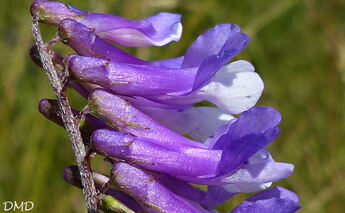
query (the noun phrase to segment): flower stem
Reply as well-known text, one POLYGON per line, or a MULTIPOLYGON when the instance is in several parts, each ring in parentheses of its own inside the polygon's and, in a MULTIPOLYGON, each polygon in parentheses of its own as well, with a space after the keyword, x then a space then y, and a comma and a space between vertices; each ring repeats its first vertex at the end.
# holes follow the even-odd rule
POLYGON ((79 129, 79 124, 74 117, 62 84, 60 80, 56 70, 52 62, 52 58, 48 52, 49 51, 46 44, 44 42, 41 34, 36 16, 34 16, 32 26, 32 30, 34 38, 38 47, 39 52, 44 69, 50 81, 50 83, 57 98, 59 104, 61 116, 71 142, 80 173, 84 196, 85 196, 86 204, 89 213, 98 212, 97 204, 98 204, 97 194, 94 182, 92 176, 91 172, 88 166, 84 164, 85 148, 82 142, 82 138, 79 129))

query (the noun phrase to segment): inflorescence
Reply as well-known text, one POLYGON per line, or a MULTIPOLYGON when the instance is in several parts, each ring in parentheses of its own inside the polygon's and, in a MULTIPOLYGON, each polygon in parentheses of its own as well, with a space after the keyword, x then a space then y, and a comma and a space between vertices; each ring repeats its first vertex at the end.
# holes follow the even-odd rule
MULTIPOLYGON (((200 35, 188 49, 183 56, 156 61, 147 61, 131 55, 112 44, 134 47, 154 45, 161 46, 180 39, 182 32, 181 15, 163 12, 142 20, 134 21, 113 15, 89 12, 58 2, 35 0, 31 7, 31 13, 42 23, 56 26, 58 30, 57 38, 50 43, 49 50, 54 65, 66 87, 72 88, 88 100, 88 106, 81 112, 73 108, 74 116, 80 116, 82 122, 80 129, 84 144, 89 147, 85 162, 90 162, 95 153, 103 156, 112 166, 109 176, 92 171, 94 181, 98 191, 99 204, 105 211, 138 212, 174 212, 178 213, 203 212, 216 212, 215 208, 239 192, 247 193, 260 191, 237 206, 230 212, 295 212, 300 208, 298 198, 294 193, 281 187, 268 188, 272 183, 289 176, 293 170, 293 165, 287 163, 275 162, 265 147, 275 139, 280 132, 278 125, 282 119, 279 112, 269 106, 255 106, 264 88, 263 82, 249 61, 239 60, 226 64, 246 46, 250 39, 236 24, 219 24, 200 35), (56 41, 61 41, 73 49, 76 53, 63 57, 51 49, 56 41), (215 106, 195 106, 195 104, 206 101, 215 106), (202 190, 196 185, 206 185, 208 190, 202 190)), ((42 99, 39 104, 39 111, 47 118, 64 127, 57 100, 42 99)), ((70 166, 65 169, 63 176, 68 183, 82 188, 78 167, 70 166)), ((30 53, 33 60, 42 67, 41 61, 37 46, 32 46, 30 53)))

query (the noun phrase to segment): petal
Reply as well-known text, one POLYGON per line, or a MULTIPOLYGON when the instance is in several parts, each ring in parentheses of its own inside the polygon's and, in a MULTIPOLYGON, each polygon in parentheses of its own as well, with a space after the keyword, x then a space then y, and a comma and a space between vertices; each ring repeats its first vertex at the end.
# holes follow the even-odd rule
POLYGON ((215 133, 218 128, 226 123, 235 117, 228 114, 223 113, 219 108, 211 107, 190 107, 184 110, 164 109, 160 108, 146 107, 140 107, 139 105, 139 109, 152 118, 176 132, 183 135, 188 135, 198 141, 204 141, 215 133))
POLYGON ((209 83, 200 89, 195 95, 200 97, 200 99, 207 100, 213 103, 229 114, 237 114, 249 109, 255 105, 262 93, 264 86, 263 82, 258 74, 254 72, 250 71, 244 71, 251 67, 245 67, 231 66, 234 64, 230 64, 222 68, 209 83), (236 72, 236 68, 241 72, 236 72))
POLYGON ((77 20, 90 28, 94 28, 96 33, 101 37, 107 40, 121 45, 133 47, 146 46, 152 45, 159 46, 165 45, 173 41, 177 41, 180 39, 182 32, 181 15, 172 13, 162 12, 145 19, 137 21, 125 19, 124 18, 108 14, 92 13, 77 20))
POLYGON ((205 59, 211 56, 215 55, 219 55, 219 53, 222 49, 225 43, 234 35, 242 32, 239 26, 230 24, 219 24, 212 28, 201 34, 191 46, 187 50, 183 61, 182 68, 199 67, 205 59))
POLYGON ((208 186, 207 194, 203 201, 202 200, 201 204, 204 208, 211 209, 215 208, 219 205, 223 203, 227 200, 234 196, 237 193, 232 193, 224 189, 223 187, 219 186, 208 186))
POLYGON ((291 175, 293 171, 293 165, 284 163, 275 162, 267 151, 263 149, 259 151, 248 159, 248 162, 243 165, 240 169, 230 176, 223 179, 222 182, 231 183, 222 187, 228 191, 234 193, 240 192, 244 192, 249 193, 255 191, 262 190, 268 187, 274 182, 278 181, 291 175))
POLYGON ((174 68, 177 69, 181 68, 182 63, 184 58, 184 56, 179 57, 175 58, 174 58, 162 60, 155 61, 151 62, 152 65, 164 67, 170 68, 174 68))
POLYGON ((116 183, 126 192, 132 196, 140 203, 144 204, 144 208, 150 212, 163 212, 182 213, 207 212, 202 208, 192 204, 175 194, 168 189, 162 184, 153 176, 146 172, 128 164, 122 162, 114 164, 113 171, 115 178, 116 183))
POLYGON ((231 183, 228 185, 224 186, 224 188, 231 192, 245 192, 247 193, 263 189, 270 185, 271 182, 275 182, 281 179, 286 178, 292 174, 293 170, 293 165, 285 163, 273 162, 258 164, 249 165, 245 165, 238 170, 233 174, 231 176, 227 177, 222 180, 223 183, 231 183))
POLYGON ((104 156, 116 159, 122 159, 136 164, 144 168, 151 170, 175 176, 202 177, 212 177, 216 176, 219 162, 221 158, 222 152, 221 150, 213 150, 198 148, 177 143, 173 145, 168 144, 163 141, 144 140, 130 135, 128 134, 105 129, 101 130, 97 130, 92 134, 91 141, 92 150, 104 156))
POLYGON ((299 200, 296 194, 282 187, 274 187, 256 194, 251 197, 243 202, 230 212, 233 213, 291 213, 296 211, 301 208, 298 204, 299 200))
POLYGON ((236 25, 228 24, 220 24, 210 29, 201 35, 191 46, 186 52, 182 66, 182 68, 199 67, 199 68, 193 87, 193 91, 198 89, 210 80, 218 70, 243 49, 244 49, 246 45, 249 40, 249 38, 246 34, 242 33, 240 27, 236 25))
POLYGON ((228 128, 228 132, 212 144, 211 145, 212 149, 219 149, 224 150, 224 152, 220 166, 221 173, 227 174, 236 170, 253 155, 258 151, 263 148, 275 139, 280 132, 280 130, 276 127, 280 122, 281 118, 279 112, 270 107, 254 107, 238 116, 236 121, 231 123, 228 128))
POLYGON ((192 107, 192 105, 174 105, 164 104, 156 102, 144 97, 138 96, 122 96, 120 95, 118 96, 125 100, 130 102, 135 107, 143 111, 148 110, 151 108, 156 109, 154 108, 162 109, 181 110, 188 108, 188 107, 192 107))
POLYGON ((69 70, 77 80, 98 85, 121 94, 139 96, 144 96, 170 94, 176 95, 185 93, 191 90, 196 70, 192 69, 185 70, 159 67, 148 65, 117 63, 100 58, 92 57, 87 57, 75 55, 71 55, 67 57, 69 70))
POLYGON ((208 194, 204 191, 198 188, 193 187, 192 185, 184 181, 183 181, 171 176, 163 174, 160 174, 158 178, 159 178, 159 181, 163 184, 170 190, 176 194, 182 197, 200 204, 203 203, 207 195, 208 194))
MULTIPOLYGON (((224 146, 228 146, 228 144, 231 140, 235 140, 248 135, 262 135, 271 130, 276 128, 276 126, 280 123, 281 119, 281 115, 278 111, 271 107, 265 106, 257 106, 240 114, 240 115, 235 122, 227 124, 227 131, 224 132, 224 129, 220 129, 222 132, 224 138, 217 139, 212 146, 212 148, 220 147, 224 146)), ((268 138, 275 138, 274 133, 273 135, 267 134, 268 138)), ((256 152, 252 153, 255 154, 256 152)))

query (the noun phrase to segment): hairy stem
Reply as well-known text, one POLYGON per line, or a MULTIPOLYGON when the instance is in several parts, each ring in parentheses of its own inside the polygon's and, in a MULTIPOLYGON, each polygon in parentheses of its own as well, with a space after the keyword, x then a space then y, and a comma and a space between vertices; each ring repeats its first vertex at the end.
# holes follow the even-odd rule
POLYGON ((88 211, 93 213, 98 212, 97 205, 98 204, 97 193, 91 172, 88 168, 88 166, 84 164, 85 150, 82 140, 81 134, 79 130, 79 123, 75 120, 61 81, 60 80, 56 70, 52 62, 52 58, 48 52, 47 46, 44 42, 38 24, 37 17, 34 16, 32 26, 32 30, 34 38, 37 44, 43 67, 50 81, 50 83, 57 98, 59 105, 62 119, 65 127, 69 136, 78 166, 80 172, 81 180, 83 187, 83 192, 85 196, 86 204, 88 211))

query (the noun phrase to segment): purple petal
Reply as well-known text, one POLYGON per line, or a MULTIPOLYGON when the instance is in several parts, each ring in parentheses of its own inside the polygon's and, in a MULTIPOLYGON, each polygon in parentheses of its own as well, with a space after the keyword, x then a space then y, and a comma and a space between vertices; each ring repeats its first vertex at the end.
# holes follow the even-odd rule
POLYGON ((134 64, 146 64, 150 63, 139 59, 116 47, 108 43, 95 34, 94 30, 90 29, 84 25, 72 19, 65 19, 60 22, 58 28, 59 36, 64 40, 62 41, 76 51, 79 55, 86 56, 93 56, 104 57, 104 59, 109 59, 114 62, 118 62, 134 64))
POLYGON ((215 208, 219 205, 223 203, 235 195, 237 193, 232 193, 224 189, 223 187, 219 186, 208 186, 207 194, 203 201, 202 200, 201 204, 204 208, 211 209, 215 208))
POLYGON ((184 213, 203 212, 207 211, 203 209, 186 201, 169 190, 163 185, 155 178, 148 173, 126 163, 115 163, 113 169, 113 174, 114 174, 116 183, 126 192, 132 196, 140 203, 142 203, 144 208, 150 212, 159 212, 184 213))
POLYGON ((301 208, 298 204, 299 200, 296 194, 282 187, 274 187, 256 194, 251 197, 243 202, 230 212, 233 213, 292 213, 296 211, 301 208))
POLYGON ((166 186, 170 190, 176 194, 182 197, 192 201, 198 203, 203 207, 207 209, 211 210, 227 200, 237 193, 231 193, 221 187, 215 186, 208 186, 208 191, 203 191, 198 188, 193 187, 191 184, 168 175, 159 175, 158 177, 160 182, 166 186))
POLYGON ((163 141, 161 142, 164 143, 176 145, 183 144, 191 146, 200 147, 205 147, 203 144, 193 141, 182 136, 163 126, 151 118, 134 107, 128 102, 111 93, 101 89, 97 89, 91 94, 89 99, 89 103, 92 109, 99 115, 105 119, 115 128, 123 132, 129 133, 138 137, 159 141, 163 141))
POLYGON ((155 61, 151 62, 152 65, 157 66, 171 68, 180 69, 184 58, 184 56, 182 56, 180 57, 174 58, 162 60, 155 61))
POLYGON ((177 14, 163 12, 140 21, 136 21, 124 19, 124 18, 108 14, 92 13, 78 20, 90 28, 94 28, 96 33, 101 37, 112 42, 126 46, 134 47, 154 45, 157 46, 163 46, 173 41, 177 41, 180 39, 182 32, 181 15, 177 14))
POLYGON ((165 109, 178 110, 182 110, 193 106, 191 105, 173 105, 158 103, 144 97, 136 96, 128 96, 120 95, 118 96, 125 100, 130 102, 135 107, 139 109, 145 111, 142 109, 151 108, 165 109))
POLYGON ((183 181, 171 176, 163 174, 159 174, 159 177, 157 174, 157 178, 158 176, 160 182, 164 185, 170 190, 174 193, 182 197, 200 204, 203 203, 207 194, 206 192, 198 188, 193 187, 192 185, 184 181, 183 181))
POLYGON ((98 130, 93 133, 91 139, 91 146, 94 151, 104 156, 117 159, 123 159, 135 163, 140 166, 147 169, 175 176, 201 177, 205 178, 217 176, 218 165, 221 158, 222 152, 221 150, 213 150, 198 148, 180 144, 172 145, 167 144, 162 141, 143 140, 128 134, 104 129, 105 130, 98 130))
POLYGON ((222 174, 228 174, 236 170, 253 155, 258 151, 263 148, 275 139, 281 131, 276 126, 280 123, 281 117, 278 111, 270 107, 254 107, 249 110, 241 114, 236 121, 231 123, 228 127, 228 132, 221 137, 211 145, 212 149, 220 149, 224 150, 222 162, 225 162, 219 166, 222 174))
POLYGON ((198 89, 210 80, 218 70, 243 49, 244 49, 246 45, 249 40, 249 38, 246 34, 242 33, 240 27, 236 25, 228 24, 220 24, 210 29, 204 33, 200 36, 198 38, 186 52, 182 66, 184 68, 199 67, 199 68, 193 87, 193 91, 198 89))
POLYGON ((112 62, 104 59, 93 57, 86 57, 74 55, 70 55, 68 58, 68 68, 75 78, 81 81, 96 84, 121 94, 141 96, 144 95, 148 96, 153 95, 172 94, 176 95, 185 93, 191 90, 195 74, 195 69, 182 70, 178 69, 158 67, 154 66, 118 63, 112 62))

